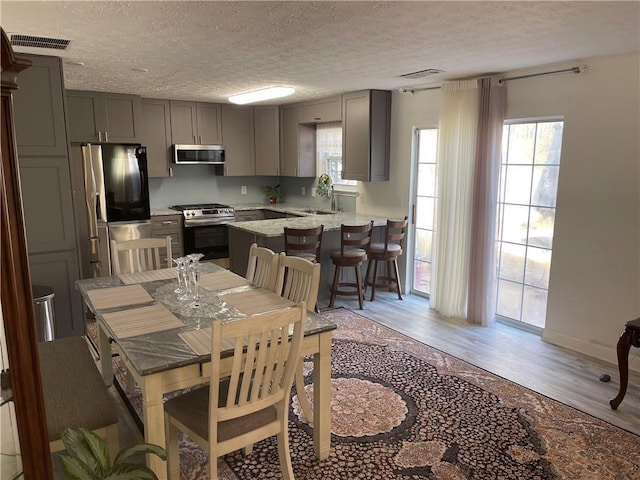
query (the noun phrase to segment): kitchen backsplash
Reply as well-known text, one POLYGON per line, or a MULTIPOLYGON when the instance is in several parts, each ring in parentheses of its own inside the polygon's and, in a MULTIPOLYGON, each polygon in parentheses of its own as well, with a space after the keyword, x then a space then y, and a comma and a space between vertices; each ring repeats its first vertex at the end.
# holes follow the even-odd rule
MULTIPOLYGON (((263 192, 265 186, 279 184, 285 196, 284 201, 289 204, 329 209, 332 203, 328 197, 310 196, 318 180, 313 178, 273 177, 263 176, 237 177, 216 176, 212 171, 213 166, 203 165, 173 165, 174 176, 167 178, 150 178, 149 183, 151 208, 162 209, 177 204, 198 203, 251 204, 260 203, 269 204, 263 192), (246 194, 242 194, 242 187, 246 187, 246 194), (305 194, 301 195, 304 187, 305 194)), ((355 211, 355 199, 342 197, 337 197, 336 208, 347 212, 355 211)))

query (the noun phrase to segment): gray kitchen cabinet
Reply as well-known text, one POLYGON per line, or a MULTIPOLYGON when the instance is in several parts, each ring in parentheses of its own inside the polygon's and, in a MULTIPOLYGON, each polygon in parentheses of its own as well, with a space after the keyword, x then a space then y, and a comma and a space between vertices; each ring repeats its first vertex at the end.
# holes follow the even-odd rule
POLYGON ((315 125, 307 125, 299 123, 300 115, 300 109, 299 105, 289 105, 281 107, 281 158, 280 175, 294 177, 316 177, 315 137, 315 125))
POLYGON ((54 304, 56 337, 61 337, 84 334, 84 325, 80 298, 75 289, 75 281, 80 278, 78 246, 74 213, 74 207, 67 136, 62 65, 58 57, 20 54, 33 62, 33 67, 24 72, 25 82, 21 82, 14 98, 15 118, 20 119, 15 125, 23 211, 32 284, 49 286, 54 292, 54 304))
POLYGON ((221 109, 219 104, 192 102, 172 100, 170 102, 171 128, 171 144, 222 144, 221 117, 221 109))
POLYGON ((342 178, 346 179, 364 181, 389 181, 390 144, 391 92, 379 90, 364 90, 343 95, 343 137, 342 178))
POLYGON ((336 96, 308 101, 300 104, 300 110, 299 123, 318 123, 337 122, 342 120, 342 98, 341 94, 336 96))
POLYGON ((222 104, 222 137, 225 150, 225 175, 230 176, 255 176, 254 124, 254 114, 252 106, 241 106, 222 104))
POLYGON ((69 90, 67 94, 67 104, 69 112, 69 136, 71 142, 130 143, 140 143, 142 117, 140 97, 135 95, 69 90))
MULTIPOLYGON (((184 255, 183 236, 183 218, 182 214, 176 214, 174 215, 160 215, 151 217, 151 237, 156 238, 163 238, 167 236, 171 236, 172 256, 174 259, 184 255)), ((166 262, 166 257, 161 259, 162 263, 166 262)))
POLYGON ((171 177, 171 137, 170 106, 168 100, 152 99, 143 99, 141 100, 142 116, 141 143, 147 147, 147 155, 148 173, 149 177, 171 177))
POLYGON ((56 338, 75 336, 84 334, 84 323, 81 298, 75 288, 75 281, 79 279, 79 262, 77 252, 73 250, 33 254, 29 251, 29 260, 31 280, 33 285, 43 285, 51 287, 54 291, 54 324, 56 338))
POLYGON ((264 211, 259 209, 253 210, 235 210, 235 222, 240 222, 261 220, 265 219, 264 211))
POLYGON ((254 135, 255 157, 255 175, 264 176, 278 176, 280 172, 280 132, 279 107, 276 105, 265 105, 263 106, 254 106, 254 135))
POLYGON ((65 156, 67 152, 67 142, 64 113, 64 99, 60 93, 63 89, 62 65, 60 57, 51 57, 20 54, 34 62, 32 66, 24 71, 20 76, 20 88, 16 90, 13 96, 15 114, 14 118, 18 149, 18 155, 56 155, 65 156))

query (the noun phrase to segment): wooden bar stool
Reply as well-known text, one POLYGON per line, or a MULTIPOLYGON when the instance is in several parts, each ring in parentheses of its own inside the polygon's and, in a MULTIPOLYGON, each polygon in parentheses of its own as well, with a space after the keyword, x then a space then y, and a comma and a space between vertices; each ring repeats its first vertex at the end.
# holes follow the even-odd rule
POLYGON ((376 286, 382 286, 386 287, 391 291, 395 289, 400 300, 402 300, 402 295, 397 262, 398 257, 403 254, 403 244, 406 234, 408 222, 406 215, 403 220, 387 220, 387 224, 385 228, 384 242, 377 242, 371 244, 369 252, 369 261, 365 278, 365 292, 367 285, 371 285, 372 288, 370 301, 374 301, 376 286), (378 277, 378 262, 385 262, 387 266, 387 276, 383 277, 378 277), (370 271, 373 263, 373 278, 370 277, 370 271), (380 280, 384 281, 384 284, 377 284, 380 280))
POLYGON ((290 228, 284 227, 285 254, 289 256, 295 256, 305 258, 314 262, 320 263, 321 245, 324 225, 311 228, 290 228))
POLYGON ((609 402, 612 409, 616 410, 626 394, 628 382, 628 357, 631 346, 640 348, 640 318, 626 322, 625 326, 625 330, 619 339, 617 345, 617 353, 620 378, 620 387, 618 395, 609 402))
POLYGON ((367 260, 368 256, 373 226, 373 220, 369 223, 364 225, 341 225, 341 249, 330 253, 331 260, 335 266, 334 278, 330 300, 329 307, 333 307, 336 295, 358 295, 360 309, 363 309, 364 291, 361 268, 362 263, 367 260), (356 278, 356 283, 348 282, 339 282, 339 278, 342 267, 354 267, 356 278), (349 290, 341 290, 340 287, 349 287, 349 290))

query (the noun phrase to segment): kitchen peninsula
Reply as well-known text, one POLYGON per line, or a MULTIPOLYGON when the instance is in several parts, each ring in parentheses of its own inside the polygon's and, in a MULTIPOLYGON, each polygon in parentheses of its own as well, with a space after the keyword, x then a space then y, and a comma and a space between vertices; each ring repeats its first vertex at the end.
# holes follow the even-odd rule
POLYGON ((255 242, 260 246, 269 248, 276 252, 284 251, 284 227, 295 228, 308 228, 324 225, 321 256, 321 274, 318 299, 324 302, 329 299, 334 273, 334 269, 329 252, 340 249, 340 229, 342 224, 354 225, 367 223, 373 220, 375 225, 371 241, 382 241, 387 218, 353 213, 333 213, 311 214, 299 209, 278 208, 278 210, 292 215, 285 218, 237 222, 229 225, 230 270, 240 275, 245 275, 250 245, 255 242), (296 216, 299 211, 307 215, 303 216, 296 216))

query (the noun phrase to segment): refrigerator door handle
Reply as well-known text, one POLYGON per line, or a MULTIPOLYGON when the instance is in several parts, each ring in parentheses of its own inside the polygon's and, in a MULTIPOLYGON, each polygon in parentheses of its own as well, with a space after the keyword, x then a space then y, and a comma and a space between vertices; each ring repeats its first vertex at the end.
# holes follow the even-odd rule
POLYGON ((85 201, 87 209, 90 246, 92 258, 94 248, 92 240, 97 238, 98 234, 97 223, 97 218, 99 210, 97 208, 97 199, 98 195, 96 185, 95 173, 93 167, 92 148, 91 144, 82 147, 83 153, 84 183, 85 181, 86 194, 85 201))

